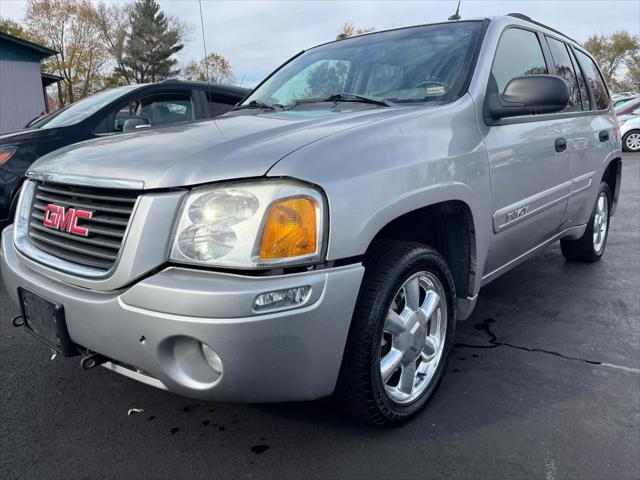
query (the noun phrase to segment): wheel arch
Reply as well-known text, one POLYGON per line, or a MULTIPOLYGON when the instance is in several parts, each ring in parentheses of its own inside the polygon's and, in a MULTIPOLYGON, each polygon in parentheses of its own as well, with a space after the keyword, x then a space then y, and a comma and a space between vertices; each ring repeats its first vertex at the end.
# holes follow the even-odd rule
POLYGON ((612 200, 612 204, 610 210, 610 216, 614 215, 617 206, 621 184, 622 164, 622 160, 620 157, 616 157, 608 163, 605 169, 601 180, 607 183, 611 192, 612 200))
POLYGON ((414 241, 428 245, 437 250, 445 259, 453 276, 457 298, 466 298, 474 295, 474 285, 476 270, 476 232, 472 210, 466 202, 458 199, 435 203, 406 212, 390 220, 378 230, 371 240, 367 248, 367 253, 371 251, 372 245, 379 240, 393 240, 414 241))

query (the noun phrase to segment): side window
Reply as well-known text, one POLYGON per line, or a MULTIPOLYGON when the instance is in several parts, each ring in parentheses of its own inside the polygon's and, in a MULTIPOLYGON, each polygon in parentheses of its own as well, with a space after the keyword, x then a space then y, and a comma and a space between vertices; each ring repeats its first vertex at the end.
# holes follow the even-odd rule
POLYGON ((207 91, 206 96, 210 114, 211 117, 216 117, 225 113, 232 109, 240 100, 239 98, 226 95, 216 94, 215 92, 207 91))
POLYGON ((576 54, 579 63, 585 76, 589 86, 595 98, 596 105, 591 107, 592 110, 605 110, 609 105, 609 96, 607 88, 604 81, 593 60, 579 50, 576 50, 576 54))
POLYGON ((130 109, 134 104, 133 102, 119 110, 115 115, 114 124, 114 131, 122 132, 124 123, 128 117, 134 115, 130 109))
POLYGON ((502 93, 510 80, 516 77, 520 76, 536 74, 547 74, 548 70, 546 65, 541 47, 536 34, 530 31, 517 28, 509 28, 503 32, 497 48, 491 72, 497 86, 497 92, 502 93))
MULTIPOLYGON (((564 43, 553 38, 547 37, 547 40, 555 66, 555 74, 565 80, 569 86, 570 94, 569 102, 563 111, 568 112, 583 111, 583 106, 577 76, 568 51, 567 47, 564 43)), ((585 109, 588 109, 588 96, 584 104, 585 109)))
POLYGON ((590 109, 590 102, 589 93, 586 84, 585 78, 583 73, 572 50, 569 48, 571 59, 574 66, 578 81, 583 108, 585 111, 590 109))
POLYGON ((193 103, 190 95, 186 93, 157 93, 134 100, 115 114, 114 131, 122 131, 125 120, 130 116, 138 116, 147 118, 152 126, 166 125, 180 122, 191 121, 195 119, 195 115, 193 103))

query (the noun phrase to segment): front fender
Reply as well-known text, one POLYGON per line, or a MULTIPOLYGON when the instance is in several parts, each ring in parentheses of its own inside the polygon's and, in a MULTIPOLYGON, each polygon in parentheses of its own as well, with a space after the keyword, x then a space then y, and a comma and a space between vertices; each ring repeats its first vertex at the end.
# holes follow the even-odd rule
POLYGON ((451 104, 410 110, 406 114, 340 133, 297 150, 282 160, 269 172, 269 176, 285 176, 297 178, 318 185, 324 189, 328 199, 330 223, 327 260, 337 260, 363 255, 374 237, 385 225, 404 214, 434 204, 452 200, 462 201, 469 206, 475 224, 476 254, 477 268, 482 269, 490 237, 490 186, 486 148, 477 126, 474 107, 468 95, 451 104))

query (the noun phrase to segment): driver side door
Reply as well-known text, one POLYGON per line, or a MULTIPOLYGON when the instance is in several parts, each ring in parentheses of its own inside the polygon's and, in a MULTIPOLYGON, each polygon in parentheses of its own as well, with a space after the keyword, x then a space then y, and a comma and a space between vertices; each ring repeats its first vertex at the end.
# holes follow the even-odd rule
MULTIPOLYGON (((549 115, 540 116, 530 115, 496 120, 486 120, 485 143, 488 152, 492 198, 492 225, 494 238, 489 252, 483 276, 487 281, 520 256, 554 236, 559 230, 567 204, 567 197, 570 191, 571 160, 566 140, 563 148, 559 151, 557 142, 569 133, 570 125, 564 120, 549 119, 549 115)), ((515 77, 533 74, 548 74, 549 70, 543 51, 540 35, 535 31, 518 27, 507 27, 502 34, 496 50, 487 93, 502 93, 508 82, 515 77)))

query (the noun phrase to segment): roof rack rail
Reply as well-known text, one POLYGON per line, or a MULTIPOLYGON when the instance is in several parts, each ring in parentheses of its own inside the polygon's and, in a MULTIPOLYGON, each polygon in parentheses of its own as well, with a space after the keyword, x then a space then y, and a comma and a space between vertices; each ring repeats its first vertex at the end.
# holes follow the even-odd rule
POLYGON ((565 34, 553 28, 532 19, 528 16, 520 13, 510 13, 506 16, 509 16, 532 23, 536 25, 544 28, 560 35, 566 38, 579 45, 581 45, 579 42, 565 34))

